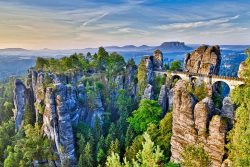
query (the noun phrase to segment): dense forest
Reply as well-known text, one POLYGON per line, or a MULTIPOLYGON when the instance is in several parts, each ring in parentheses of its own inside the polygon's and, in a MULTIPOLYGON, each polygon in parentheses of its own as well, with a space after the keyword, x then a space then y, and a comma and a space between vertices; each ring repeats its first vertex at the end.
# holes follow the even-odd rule
MULTIPOLYGON (((150 99, 143 98, 144 91, 147 86, 147 78, 146 63, 143 58, 141 62, 137 67, 133 59, 126 62, 122 56, 116 53, 107 53, 101 46, 96 54, 76 54, 58 59, 51 58, 47 59, 41 57, 37 58, 35 67, 32 70, 43 72, 44 75, 43 90, 50 88, 54 91, 58 88, 51 75, 70 75, 76 73, 81 73, 81 78, 74 83, 67 83, 66 86, 71 88, 73 84, 79 85, 83 85, 86 93, 86 100, 79 100, 79 105, 86 105, 90 113, 96 110, 95 101, 100 96, 104 111, 101 117, 95 115, 93 122, 89 121, 82 121, 72 125, 73 131, 75 154, 77 165, 79 167, 93 167, 97 166, 118 167, 155 167, 162 166, 166 167, 193 166, 192 162, 195 160, 198 165, 207 166, 211 165, 208 154, 200 147, 188 146, 183 153, 184 161, 180 164, 170 162, 171 152, 171 147, 170 142, 172 134, 172 108, 169 108, 167 112, 163 114, 163 108, 158 102, 161 86, 165 84, 173 88, 177 80, 171 80, 163 76, 154 77, 152 84, 154 87, 154 96, 150 99), (129 77, 133 68, 136 72, 130 80, 132 84, 120 88, 119 83, 116 79, 120 76, 129 77), (134 93, 135 86, 137 93, 134 93)), ((57 166, 58 153, 54 152, 54 144, 48 139, 43 130, 43 115, 46 114, 46 101, 42 100, 38 103, 34 103, 35 110, 39 111, 39 116, 36 120, 36 114, 30 105, 25 104, 22 128, 17 131, 14 118, 17 112, 14 108, 13 98, 14 82, 15 78, 12 78, 7 81, 0 84, 0 167, 53 166, 57 166)), ((250 75, 250 59, 246 59, 245 80, 245 85, 235 89, 232 94, 232 99, 237 105, 235 125, 228 135, 228 156, 234 166, 250 166, 250 137, 249 111, 250 107, 249 99, 250 81, 248 76, 250 75)), ((200 100, 206 97, 206 88, 203 83, 199 86, 195 87, 190 86, 188 90, 200 100)), ((176 70, 181 69, 181 62, 174 62, 169 66, 165 65, 163 70, 176 70)), ((61 162, 61 166, 70 166, 69 159, 65 159, 61 162)), ((20 79, 26 83, 30 82, 26 77, 20 79)), ((64 148, 60 148, 62 153, 64 148)), ((216 103, 218 99, 214 98, 216 103)))

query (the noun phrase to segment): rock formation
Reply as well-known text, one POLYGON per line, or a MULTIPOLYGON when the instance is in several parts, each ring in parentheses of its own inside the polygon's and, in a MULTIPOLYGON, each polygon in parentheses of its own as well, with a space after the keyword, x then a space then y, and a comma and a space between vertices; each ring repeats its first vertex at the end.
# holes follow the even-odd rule
POLYGON ((153 94, 154 96, 153 91, 153 86, 149 84, 148 84, 144 91, 143 97, 141 98, 150 99, 148 100, 153 100, 153 94))
POLYGON ((202 45, 191 53, 187 54, 187 55, 184 62, 185 71, 187 72, 205 74, 218 74, 219 72, 220 65, 221 61, 220 48, 219 46, 212 46, 210 47, 206 45, 202 45))
POLYGON ((137 66, 134 64, 130 64, 132 65, 127 65, 126 69, 125 80, 124 84, 124 88, 130 93, 131 97, 135 98, 137 93, 137 85, 136 81, 137 71, 137 66))
POLYGON ((214 115, 217 114, 212 99, 208 97, 198 102, 194 96, 188 92, 187 87, 187 82, 179 80, 174 88, 173 109, 173 129, 172 127, 173 134, 171 140, 171 154, 172 152, 171 160, 175 162, 182 162, 182 152, 184 148, 188 145, 192 144, 197 145, 203 145, 205 150, 208 154, 212 163, 212 167, 218 167, 222 164, 225 153, 225 139, 227 130, 227 124, 223 118, 219 115, 214 115))
POLYGON ((52 88, 48 88, 46 89, 45 100, 46 107, 45 108, 43 116, 43 128, 45 133, 51 141, 55 143, 55 152, 59 153, 59 155, 61 163, 65 161, 69 161, 71 165, 72 166, 76 166, 76 159, 75 155, 74 142, 73 131, 71 121, 71 112, 70 112, 73 105, 74 101, 69 101, 72 95, 68 93, 67 87, 62 84, 57 84, 56 87, 56 92, 54 92, 52 88))
POLYGON ((26 92, 26 88, 24 84, 23 84, 21 80, 17 79, 16 81, 15 79, 14 99, 15 110, 14 114, 15 122, 15 126, 16 130, 19 130, 21 128, 24 114, 25 110, 26 98, 25 94, 26 92))
POLYGON ((147 75, 146 79, 147 77, 147 82, 148 84, 152 84, 153 83, 154 75, 154 71, 153 73, 154 68, 153 57, 151 56, 147 57, 145 57, 146 67, 147 74, 145 75, 147 75))
POLYGON ((171 161, 177 162, 181 162, 182 161, 182 157, 181 155, 184 148, 186 146, 189 144, 195 144, 196 142, 197 132, 195 129, 195 122, 193 112, 194 107, 196 103, 196 101, 194 97, 187 91, 185 82, 180 80, 176 85, 175 87, 173 101, 173 113, 172 132, 173 134, 171 138, 171 151, 172 155, 171 157, 171 161))
POLYGON ((153 60, 154 70, 162 70, 163 66, 163 55, 161 51, 159 50, 155 50, 153 54, 153 60))
POLYGON ((169 109, 169 105, 168 103, 169 99, 168 98, 168 94, 167 90, 166 85, 162 85, 161 88, 158 100, 158 102, 162 108, 162 116, 164 116, 168 110, 169 109))
POLYGON ((154 77, 154 70, 162 70, 163 66, 163 55, 161 51, 159 50, 155 50, 153 54, 153 56, 148 56, 144 57, 145 63, 146 61, 147 79, 147 83, 152 84, 154 77))
POLYGON ((235 114, 235 108, 236 108, 234 104, 232 102, 230 98, 231 97, 225 97, 223 100, 221 112, 221 116, 222 116, 227 119, 228 128, 231 129, 233 127, 235 114))
POLYGON ((242 62, 239 67, 238 72, 238 74, 237 74, 239 78, 244 78, 244 77, 243 74, 244 76, 244 71, 245 71, 247 67, 246 62, 242 62))
MULTIPOLYGON (((93 127, 97 118, 102 122, 105 108, 101 91, 93 86, 89 87, 91 93, 88 93, 85 87, 81 82, 81 78, 85 77, 83 72, 68 72, 63 74, 59 74, 34 70, 30 69, 28 72, 27 82, 26 86, 21 80, 16 80, 14 94, 16 129, 19 130, 22 125, 23 119, 25 116, 25 106, 29 105, 35 114, 36 122, 42 125, 42 129, 44 133, 52 143, 53 151, 57 157, 55 161, 56 166, 60 166, 65 163, 69 163, 72 166, 76 166, 77 162, 75 152, 75 138, 73 130, 73 126, 76 126, 80 123, 88 124, 93 127), (91 96, 91 101, 89 101, 89 96, 91 96)), ((113 102, 118 95, 118 91, 121 89, 126 89, 131 97, 135 99, 137 94, 137 84, 136 80, 137 70, 137 66, 135 65, 128 65, 124 74, 114 76, 109 80, 111 84, 107 84, 110 86, 108 95, 113 102)), ((100 80, 104 83, 108 83, 108 79, 104 76, 100 76, 100 80)), ((112 109, 111 105, 108 109, 112 109)), ((94 73, 92 75, 99 75, 94 73)), ((154 96, 152 94, 148 96, 154 96)))

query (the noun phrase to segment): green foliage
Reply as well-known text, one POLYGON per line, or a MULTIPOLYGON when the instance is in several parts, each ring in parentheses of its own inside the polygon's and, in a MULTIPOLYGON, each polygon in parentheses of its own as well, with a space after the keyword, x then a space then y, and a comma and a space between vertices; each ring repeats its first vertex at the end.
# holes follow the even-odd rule
POLYGON ((154 96, 155 96, 154 99, 158 99, 159 94, 160 92, 161 86, 165 84, 166 78, 165 76, 157 76, 155 77, 154 78, 153 82, 154 96))
POLYGON ((180 165, 172 162, 170 162, 166 164, 165 163, 164 167, 180 167, 180 165))
POLYGON ((139 87, 138 94, 141 95, 142 95, 147 85, 147 72, 146 63, 145 59, 142 59, 138 67, 138 72, 137 76, 138 80, 138 89, 139 87))
POLYGON ((170 70, 170 71, 174 71, 182 69, 181 68, 181 62, 179 61, 174 61, 171 63, 170 70))
POLYGON ((222 107, 223 98, 220 94, 216 93, 213 92, 212 97, 212 99, 216 108, 221 109, 222 107))
POLYGON ((170 157, 171 150, 170 149, 171 145, 170 144, 172 133, 172 112, 168 112, 160 122, 160 123, 158 127, 154 124, 150 124, 147 129, 147 133, 151 136, 152 140, 158 145, 160 146, 160 148, 164 151, 165 159, 166 157, 165 161, 168 161, 170 157))
POLYGON ((3 122, 7 121, 13 116, 13 112, 12 110, 14 107, 13 100, 14 92, 13 94, 14 86, 14 82, 15 78, 11 78, 7 81, 2 83, 0 83, 0 125, 3 122))
POLYGON ((146 130, 149 123, 152 123, 157 125, 159 122, 162 111, 161 107, 160 106, 157 101, 145 99, 142 99, 140 103, 139 107, 137 110, 133 111, 132 116, 128 118, 128 121, 131 127, 139 134, 145 131, 146 130))
POLYGON ((136 67, 136 66, 135 62, 133 58, 132 58, 128 60, 127 65, 127 66, 136 67))
POLYGON ((134 163, 136 164, 140 164, 140 166, 151 167, 158 167, 159 165, 159 164, 163 158, 163 153, 160 149, 159 146, 155 146, 150 137, 147 133, 144 133, 143 138, 144 136, 145 142, 141 145, 143 145, 143 149, 137 153, 136 158, 137 158, 137 162, 134 163))
POLYGON ((4 162, 4 166, 13 165, 15 165, 12 167, 19 166, 31 166, 34 160, 42 161, 51 159, 53 156, 51 155, 50 146, 48 139, 43 137, 43 136, 42 132, 40 128, 36 123, 35 126, 28 125, 24 127, 25 135, 25 136, 21 138, 17 141, 13 147, 9 147, 7 150, 7 157, 4 162))
POLYGON ((35 121, 35 113, 31 105, 27 104, 25 106, 24 115, 24 119, 23 117, 24 121, 24 125, 28 125, 29 124, 34 125, 35 121))
POLYGON ((163 153, 160 149, 159 146, 155 146, 150 137, 146 132, 143 136, 145 140, 146 141, 142 143, 142 150, 139 150, 136 155, 136 159, 133 160, 132 163, 126 160, 126 158, 123 159, 124 163, 122 163, 120 162, 120 158, 118 154, 112 153, 111 156, 108 156, 106 164, 107 167, 115 166, 120 167, 129 167, 129 166, 133 167, 137 167, 141 166, 146 167, 157 167, 161 164, 161 160, 163 157, 163 153))
POLYGON ((3 162, 5 158, 5 154, 4 153, 8 145, 11 145, 13 141, 13 137, 15 134, 15 124, 13 120, 9 120, 9 121, 3 123, 0 127, 0 162, 3 162))
POLYGON ((88 141, 84 149, 82 154, 80 156, 78 164, 79 167, 84 167, 82 166, 88 167, 92 167, 94 166, 93 162, 94 163, 92 151, 92 150, 91 146, 92 147, 88 141))
POLYGON ((238 107, 236 111, 235 120, 236 120, 233 128, 230 132, 228 136, 229 141, 230 141, 228 145, 229 153, 229 157, 232 161, 234 166, 250 166, 250 152, 249 154, 250 146, 250 116, 249 118, 250 112, 250 104, 249 100, 250 96, 250 86, 248 85, 244 85, 246 86, 236 88, 233 92, 232 94, 232 98, 234 102, 238 105, 238 107))
POLYGON ((43 101, 42 100, 39 104, 39 102, 35 102, 34 104, 36 111, 37 109, 39 113, 42 114, 43 114, 45 109, 45 105, 43 101))
POLYGON ((163 66, 163 70, 169 70, 170 69, 169 64, 164 64, 163 66))
POLYGON ((112 153, 110 157, 109 155, 107 158, 106 166, 109 167, 115 167, 113 166, 118 167, 123 167, 123 166, 120 162, 120 158, 118 154, 116 153, 112 153))
POLYGON ((106 71, 106 72, 108 76, 108 78, 113 77, 124 71, 126 63, 125 62, 124 58, 122 56, 115 52, 113 52, 113 54, 112 52, 108 58, 107 66, 106 71))
POLYGON ((209 167, 211 164, 211 162, 208 155, 203 148, 204 147, 199 146, 189 145, 185 147, 182 154, 183 158, 183 160, 182 165, 188 167, 196 167, 200 166, 205 167, 209 167))
POLYGON ((245 62, 246 67, 243 72, 244 72, 245 80, 245 85, 237 87, 237 88, 232 91, 231 97, 233 101, 238 107, 236 111, 235 118, 235 123, 233 128, 230 132, 228 136, 229 142, 227 148, 228 146, 229 152, 229 158, 232 162, 234 167, 235 166, 250 166, 250 151, 249 153, 250 147, 250 116, 249 118, 250 112, 250 82, 249 78, 250 70, 250 54, 248 49, 248 55, 249 55, 245 62))
POLYGON ((195 96, 199 101, 205 98, 206 96, 207 98, 207 93, 208 91, 205 83, 201 83, 200 85, 196 85, 192 87, 193 86, 189 86, 188 90, 194 95, 195 95, 195 96))
POLYGON ((40 70, 53 72, 56 73, 62 73, 66 72, 70 70, 78 71, 80 70, 84 71, 88 70, 89 67, 88 62, 83 56, 82 54, 74 54, 69 57, 64 57, 60 59, 56 59, 52 58, 49 59, 38 57, 36 61, 35 68, 36 70, 40 70))
POLYGON ((139 151, 140 150, 142 149, 142 144, 144 141, 144 139, 142 135, 138 135, 133 141, 131 146, 127 147, 126 150, 125 157, 130 161, 131 161, 136 158, 136 155, 139 151))
POLYGON ((94 107, 95 109, 96 104, 93 102, 95 101, 97 97, 97 93, 95 87, 90 85, 88 82, 86 86, 87 101, 87 105, 90 110, 93 111, 94 107))
POLYGON ((118 153, 119 155, 120 152, 119 147, 119 143, 118 139, 115 139, 115 140, 111 142, 110 147, 108 151, 108 154, 106 155, 111 155, 113 153, 118 153))
POLYGON ((97 68, 102 71, 103 69, 103 72, 106 68, 108 63, 109 53, 102 47, 100 47, 97 54, 97 68))
POLYGON ((123 89, 122 89, 118 91, 117 101, 116 99, 115 106, 117 107, 119 116, 118 125, 119 131, 122 135, 123 134, 126 132, 126 127, 128 126, 127 119, 131 113, 135 103, 130 96, 129 96, 127 91, 123 89))

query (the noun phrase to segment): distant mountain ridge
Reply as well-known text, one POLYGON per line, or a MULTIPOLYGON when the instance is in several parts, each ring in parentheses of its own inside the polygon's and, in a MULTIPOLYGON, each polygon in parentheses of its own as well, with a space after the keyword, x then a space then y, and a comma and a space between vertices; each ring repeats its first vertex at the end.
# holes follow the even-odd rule
MULTIPOLYGON (((115 46, 110 46, 104 47, 109 51, 152 51, 158 49, 159 49, 164 52, 174 52, 185 51, 192 50, 192 48, 188 46, 183 42, 173 41, 175 42, 163 42, 161 45, 157 46, 153 46, 143 45, 139 46, 131 45, 126 45, 121 47, 115 46)), ((89 49, 91 49, 90 47, 89 49)))
POLYGON ((21 48, 3 48, 5 49, 0 49, 0 52, 9 52, 7 51, 12 52, 20 52, 29 51, 29 50, 21 48))
MULTIPOLYGON (((163 52, 188 52, 201 45, 199 44, 186 44, 183 42, 175 41, 171 41, 173 42, 164 42, 158 46, 154 46, 144 45, 138 46, 132 45, 118 46, 112 45, 114 46, 106 46, 104 47, 107 51, 112 52, 152 52, 157 49, 159 49, 163 52)), ((29 50, 21 48, 6 48, 4 49, 0 49, 0 55, 14 55, 29 56, 33 56, 54 57, 58 57, 70 55, 76 53, 84 53, 84 54, 88 52, 94 53, 98 51, 98 48, 93 48, 73 49, 60 49, 62 50, 50 49, 46 48, 38 50, 29 50)), ((222 49, 237 50, 244 50, 250 47, 250 45, 220 45, 221 50, 222 49)))

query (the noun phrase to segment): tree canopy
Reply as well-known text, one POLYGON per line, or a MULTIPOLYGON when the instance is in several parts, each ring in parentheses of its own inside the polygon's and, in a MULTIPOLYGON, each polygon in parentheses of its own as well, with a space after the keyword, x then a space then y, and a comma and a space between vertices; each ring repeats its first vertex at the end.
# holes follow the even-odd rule
POLYGON ((162 110, 160 106, 157 101, 145 99, 142 99, 137 110, 133 111, 132 116, 128 118, 128 121, 130 125, 138 134, 143 132, 146 130, 149 123, 158 124, 161 116, 162 110))

